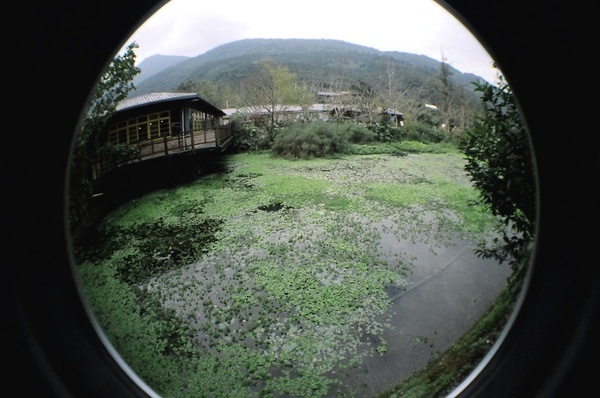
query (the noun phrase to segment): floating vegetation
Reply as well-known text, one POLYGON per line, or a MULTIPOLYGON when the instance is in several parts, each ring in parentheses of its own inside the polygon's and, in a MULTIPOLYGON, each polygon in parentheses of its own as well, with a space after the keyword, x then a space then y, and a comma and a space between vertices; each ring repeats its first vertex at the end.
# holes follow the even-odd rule
MULTIPOLYGON (((436 167, 426 163, 408 169, 405 163, 412 157, 361 156, 350 162, 346 159, 285 162, 262 155, 232 156, 228 174, 205 177, 185 187, 149 195, 114 212, 99 229, 105 231, 101 245, 79 255, 85 290, 90 292, 92 306, 100 312, 102 296, 101 278, 120 278, 107 294, 117 295, 120 288, 135 292, 137 305, 129 303, 126 311, 134 311, 146 328, 154 321, 156 346, 165 347, 161 354, 177 371, 179 381, 168 380, 134 359, 141 377, 164 396, 283 396, 322 397, 332 394, 352 396, 357 391, 342 382, 342 374, 364 375, 368 369, 362 365, 367 357, 386 355, 390 343, 383 338, 384 331, 393 327, 389 296, 405 289, 416 259, 409 249, 411 242, 423 243, 433 251, 457 237, 484 231, 491 221, 453 203, 457 192, 475 199, 475 194, 458 173, 458 180, 427 170, 436 167)), ((119 339, 121 326, 105 310, 101 323, 119 350, 128 342, 119 339)), ((446 166, 461 170, 461 158, 446 158, 446 166)), ((432 163, 439 155, 427 155, 432 163)))

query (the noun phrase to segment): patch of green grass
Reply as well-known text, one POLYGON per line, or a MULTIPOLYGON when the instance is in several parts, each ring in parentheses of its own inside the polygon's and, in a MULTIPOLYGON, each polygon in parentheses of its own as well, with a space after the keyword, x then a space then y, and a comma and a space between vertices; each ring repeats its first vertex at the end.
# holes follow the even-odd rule
POLYGON ((416 204, 429 203, 437 198, 434 194, 436 189, 418 184, 392 185, 394 184, 369 184, 367 188, 367 197, 390 205, 402 208, 408 208, 416 204))
POLYGON ((477 204, 477 195, 474 189, 467 189, 463 186, 456 184, 444 184, 444 202, 447 207, 455 211, 462 216, 464 228, 474 234, 484 234, 488 231, 492 230, 496 221, 492 215, 484 211, 482 207, 477 204))
POLYGON ((366 144, 350 144, 346 152, 348 155, 363 155, 386 154, 398 156, 405 156, 409 154, 419 154, 423 153, 442 154, 446 153, 459 154, 461 153, 456 147, 456 146, 446 142, 434 143, 425 143, 418 141, 405 140, 407 141, 391 142, 374 142, 366 144))
POLYGON ((330 182, 323 180, 313 179, 306 177, 294 175, 278 174, 270 174, 272 175, 258 177, 257 181, 260 186, 261 191, 281 202, 291 206, 305 206, 310 204, 317 205, 325 195, 326 191, 330 186, 330 182))

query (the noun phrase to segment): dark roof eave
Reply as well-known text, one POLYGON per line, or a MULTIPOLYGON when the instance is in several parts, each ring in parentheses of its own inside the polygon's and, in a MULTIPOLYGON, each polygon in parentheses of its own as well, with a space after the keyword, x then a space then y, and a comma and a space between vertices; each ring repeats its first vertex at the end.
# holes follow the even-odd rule
POLYGON ((199 97, 195 99, 191 102, 199 102, 205 107, 211 110, 215 113, 221 116, 226 116, 226 113, 222 110, 216 107, 202 99, 202 98, 199 97))

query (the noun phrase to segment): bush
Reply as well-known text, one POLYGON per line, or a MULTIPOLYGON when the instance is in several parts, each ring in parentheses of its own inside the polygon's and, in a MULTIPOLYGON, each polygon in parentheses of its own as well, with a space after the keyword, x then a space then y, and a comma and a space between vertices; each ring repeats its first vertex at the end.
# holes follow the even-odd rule
MULTIPOLYGON (((275 139, 272 149, 273 154, 287 158, 308 159, 329 156, 336 154, 345 153, 349 145, 350 133, 346 125, 341 125, 319 121, 305 124, 296 124, 281 130, 275 139)), ((361 132, 358 130, 353 130, 356 137, 360 136, 361 132)))
POLYGON ((337 125, 337 128, 341 129, 345 129, 348 135, 348 139, 350 143, 357 144, 367 144, 376 141, 377 137, 376 133, 372 130, 362 126, 352 123, 346 123, 348 124, 337 125))
POLYGON ((404 129, 400 127, 393 126, 388 124, 377 124, 371 127, 376 138, 380 142, 396 142, 401 140, 404 129))
POLYGON ((476 84, 476 91, 482 92, 481 100, 484 106, 483 116, 477 119, 475 126, 465 134, 463 149, 467 162, 465 169, 479 193, 479 203, 487 208, 501 221, 498 227, 501 238, 494 239, 493 245, 479 248, 477 253, 485 258, 495 258, 502 261, 507 260, 515 270, 529 258, 535 234, 536 199, 535 178, 533 160, 526 131, 521 119, 516 100, 509 85, 501 78, 496 87, 488 83, 476 84))
POLYGON ((233 134, 233 139, 232 143, 233 151, 238 152, 249 152, 258 151, 266 149, 269 149, 269 142, 268 135, 252 124, 245 124, 239 119, 234 117, 231 121, 231 127, 233 134))
POLYGON ((139 147, 125 144, 116 144, 108 143, 98 149, 98 153, 103 160, 107 165, 111 165, 112 167, 116 167, 121 164, 126 163, 139 157, 139 147))
POLYGON ((407 140, 418 141, 426 143, 437 143, 445 141, 448 139, 448 134, 446 130, 424 123, 417 122, 408 124, 401 129, 402 131, 399 138, 402 140, 407 140))

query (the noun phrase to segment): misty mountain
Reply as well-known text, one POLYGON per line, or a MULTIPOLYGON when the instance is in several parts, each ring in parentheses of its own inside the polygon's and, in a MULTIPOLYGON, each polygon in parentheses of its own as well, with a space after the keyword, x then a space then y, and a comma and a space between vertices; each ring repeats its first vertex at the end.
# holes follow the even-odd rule
MULTIPOLYGON (((393 51, 383 51, 338 40, 316 39, 247 39, 221 45, 198 56, 189 58, 183 57, 176 58, 163 56, 150 57, 139 65, 145 78, 136 84, 136 90, 130 93, 130 97, 152 92, 171 91, 186 91, 185 87, 198 87, 199 83, 206 82, 222 91, 224 87, 235 93, 239 83, 252 74, 264 59, 270 59, 285 67, 296 76, 297 81, 314 91, 344 91, 363 83, 378 88, 394 91, 413 98, 419 98, 426 102, 441 103, 440 72, 441 62, 423 55, 393 51), (164 62, 160 71, 159 61, 164 62), (171 65, 166 61, 178 61, 171 65), (153 62, 146 65, 146 61, 153 62)), ((454 87, 463 87, 468 96, 476 97, 471 82, 484 82, 482 78, 470 73, 463 73, 446 64, 450 74, 450 81, 454 87)), ((217 106, 224 107, 220 99, 206 98, 217 106)))
POLYGON ((169 56, 157 54, 144 59, 138 66, 142 71, 134 78, 133 82, 136 86, 148 78, 163 70, 175 65, 190 58, 186 56, 169 56))

